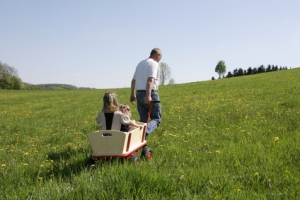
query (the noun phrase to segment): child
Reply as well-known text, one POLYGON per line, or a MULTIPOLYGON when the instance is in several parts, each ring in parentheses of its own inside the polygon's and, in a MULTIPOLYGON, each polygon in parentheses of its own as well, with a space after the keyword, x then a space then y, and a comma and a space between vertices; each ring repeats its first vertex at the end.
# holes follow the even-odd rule
POLYGON ((121 125, 132 125, 138 127, 142 127, 142 125, 140 125, 136 124, 134 120, 130 120, 130 117, 119 110, 119 104, 118 102, 116 93, 112 92, 107 92, 104 94, 103 101, 103 109, 99 112, 97 118, 96 117, 96 122, 100 127, 102 124, 102 130, 121 130, 121 125))
MULTIPOLYGON (((128 105, 124 104, 120 104, 120 109, 123 114, 126 114, 130 119, 131 117, 130 107, 128 105)), ((129 132, 130 128, 130 126, 128 125, 123 125, 122 123, 121 127, 121 131, 125 132, 129 132)), ((134 123, 135 123, 135 120, 130 120, 134 123)))

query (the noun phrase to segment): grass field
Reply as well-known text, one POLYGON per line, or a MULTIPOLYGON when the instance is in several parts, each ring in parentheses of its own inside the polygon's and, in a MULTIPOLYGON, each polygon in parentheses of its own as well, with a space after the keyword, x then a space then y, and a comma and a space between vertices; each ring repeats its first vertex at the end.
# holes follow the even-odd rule
MULTIPOLYGON (((148 139, 148 145, 155 151, 151 162, 142 161, 139 166, 128 163, 108 162, 88 168, 85 167, 85 162, 92 152, 86 136, 98 129, 94 120, 102 105, 102 96, 107 90, 33 91, 0 91, 0 199, 297 199, 300 195, 300 88, 299 80, 300 68, 219 80, 161 86, 159 92, 161 98, 163 114, 163 123, 148 139)), ((117 92, 120 103, 129 104, 130 88, 108 90, 117 92)), ((132 104, 133 118, 139 120, 136 108, 132 104)))

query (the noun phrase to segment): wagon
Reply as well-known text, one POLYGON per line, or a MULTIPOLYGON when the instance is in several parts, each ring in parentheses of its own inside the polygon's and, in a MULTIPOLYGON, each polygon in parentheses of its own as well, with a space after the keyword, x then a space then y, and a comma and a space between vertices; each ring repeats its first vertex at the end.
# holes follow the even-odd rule
POLYGON ((105 158, 123 158, 129 160, 133 162, 138 162, 139 158, 138 154, 140 149, 142 149, 141 156, 147 160, 151 160, 152 156, 152 149, 147 146, 147 142, 145 139, 146 128, 147 124, 146 123, 136 122, 143 127, 136 128, 128 132, 124 132, 113 130, 100 130, 95 132, 88 135, 88 139, 93 152, 92 157, 93 160, 99 160, 105 158))
POLYGON ((120 158, 133 162, 138 162, 140 157, 138 155, 140 150, 142 149, 141 153, 141 157, 148 161, 152 160, 152 155, 153 153, 151 148, 147 146, 147 142, 145 138, 147 124, 149 120, 152 109, 153 103, 159 103, 159 101, 151 101, 149 110, 147 123, 139 122, 135 122, 143 127, 138 127, 133 129, 128 132, 124 132, 116 130, 100 130, 95 132, 88 135, 88 139, 93 152, 92 155, 87 162, 87 166, 93 164, 95 160, 108 159, 120 158))

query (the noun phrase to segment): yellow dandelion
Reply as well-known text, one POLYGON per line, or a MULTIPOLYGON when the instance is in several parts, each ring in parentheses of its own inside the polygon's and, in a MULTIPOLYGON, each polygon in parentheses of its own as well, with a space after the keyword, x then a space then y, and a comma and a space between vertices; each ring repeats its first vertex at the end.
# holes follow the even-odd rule
POLYGON ((258 176, 260 174, 257 172, 253 175, 258 176))
POLYGON ((23 166, 28 166, 28 163, 24 163, 23 166))
POLYGON ((29 154, 30 153, 26 152, 22 155, 26 156, 29 155, 29 154))
POLYGON ((239 192, 241 192, 241 189, 239 188, 236 190, 239 192))
POLYGON ((3 164, 0 166, 5 167, 6 167, 6 164, 3 164))
POLYGON ((42 177, 38 177, 39 180, 42 180, 44 178, 42 177))
POLYGON ((42 168, 43 166, 41 163, 40 167, 42 168))
POLYGON ((279 139, 279 137, 274 137, 274 141, 278 141, 279 139))
POLYGON ((221 153, 221 151, 219 150, 214 151, 217 153, 221 153))

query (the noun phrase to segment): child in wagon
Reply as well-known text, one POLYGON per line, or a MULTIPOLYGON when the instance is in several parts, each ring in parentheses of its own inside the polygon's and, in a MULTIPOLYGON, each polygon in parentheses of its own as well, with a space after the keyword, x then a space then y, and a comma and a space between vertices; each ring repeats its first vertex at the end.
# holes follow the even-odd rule
POLYGON ((142 127, 142 125, 138 125, 135 121, 130 119, 130 117, 125 113, 121 113, 116 93, 112 92, 107 92, 104 94, 103 101, 103 108, 98 114, 98 115, 96 119, 96 123, 100 126, 102 126, 102 130, 119 130, 128 132, 129 131, 129 127, 128 127, 121 130, 121 125, 130 125, 136 127, 142 127))
MULTIPOLYGON (((126 104, 120 104, 120 109, 123 114, 125 114, 131 118, 131 116, 130 107, 126 104)), ((128 132, 134 128, 136 127, 132 127, 129 125, 123 125, 122 123, 121 127, 121 131, 126 132, 128 132)), ((135 120, 132 120, 133 123, 135 123, 135 120)))

